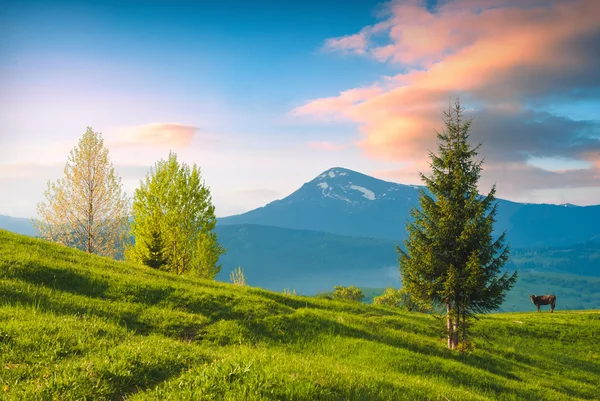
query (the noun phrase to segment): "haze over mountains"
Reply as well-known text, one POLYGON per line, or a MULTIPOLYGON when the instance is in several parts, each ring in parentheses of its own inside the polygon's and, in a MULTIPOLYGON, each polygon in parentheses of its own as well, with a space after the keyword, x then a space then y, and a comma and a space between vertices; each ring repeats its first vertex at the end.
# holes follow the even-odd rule
POLYGON ((0 228, 17 233, 30 236, 37 236, 37 231, 33 226, 30 219, 13 217, 10 216, 0 215, 0 228))
MULTIPOLYGON (((380 180, 348 169, 333 168, 324 172, 287 197, 243 214, 219 218, 216 230, 220 242, 228 251, 221 258, 222 270, 217 279, 228 282, 230 272, 239 265, 244 268, 249 285, 280 291, 286 288, 307 294, 331 290, 334 285, 355 285, 365 287, 400 286, 396 247, 405 237, 410 208, 418 204, 419 186, 404 185, 380 180)), ((593 294, 600 283, 592 276, 600 276, 600 206, 525 204, 500 199, 496 227, 498 233, 505 230, 512 250, 508 269, 519 268, 525 286, 519 286, 511 292, 504 310, 528 310, 528 293, 555 291, 572 307, 600 307, 600 298, 588 297, 586 303, 580 300, 580 293, 593 294), (549 279, 538 272, 551 272, 565 275, 549 279), (566 286, 571 286, 571 290, 561 293, 566 286)), ((0 216, 0 228, 28 235, 36 234, 29 219, 0 216)))

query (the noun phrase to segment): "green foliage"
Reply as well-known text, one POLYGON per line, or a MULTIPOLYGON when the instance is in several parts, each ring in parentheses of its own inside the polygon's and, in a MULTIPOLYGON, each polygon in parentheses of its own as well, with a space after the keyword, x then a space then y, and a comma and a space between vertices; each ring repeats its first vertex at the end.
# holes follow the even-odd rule
POLYGON ((410 312, 414 311, 423 313, 432 312, 432 307, 422 300, 416 299, 403 287, 399 289, 395 289, 389 286, 381 295, 373 297, 373 303, 379 305, 384 305, 402 308, 410 312))
POLYGON ((334 286, 334 291, 331 298, 345 300, 356 301, 360 302, 364 297, 364 295, 361 289, 354 286, 345 287, 343 286, 334 286))
POLYGON ((600 311, 568 312, 557 310, 554 314, 510 313, 481 316, 471 328, 478 347, 463 356, 445 349, 434 316, 363 304, 304 297, 288 297, 280 293, 183 276, 96 256, 0 230, 0 399, 9 401, 58 400, 332 400, 532 400, 549 401, 598 399, 597 379, 600 375, 600 354, 596 343, 600 324, 600 311))
POLYGON ((390 287, 385 289, 385 291, 381 295, 373 297, 373 304, 380 305, 384 305, 394 307, 399 307, 402 305, 403 301, 401 289, 397 289, 390 287))
POLYGON ((150 236, 150 241, 146 243, 147 249, 147 255, 142 262, 146 265, 150 267, 158 269, 162 268, 167 265, 168 261, 166 254, 165 244, 163 242, 161 233, 157 230, 152 230, 150 236))
POLYGON ((191 168, 184 163, 179 163, 175 154, 170 152, 168 160, 158 161, 134 194, 133 211, 132 234, 135 242, 126 251, 127 260, 143 263, 179 274, 190 273, 203 278, 214 278, 221 268, 218 259, 225 251, 218 243, 215 230, 216 220, 209 189, 201 180, 200 169, 194 164, 191 168))
POLYGON ((233 270, 230 275, 230 282, 236 285, 245 286, 246 284, 246 280, 243 269, 239 265, 238 268, 233 270))
POLYGON ((405 242, 406 251, 398 247, 400 270, 403 284, 413 299, 431 303, 435 306, 442 305, 446 308, 448 347, 453 349, 457 347, 460 340, 466 341, 469 317, 473 314, 497 309, 503 301, 505 294, 516 282, 516 274, 500 273, 508 258, 509 248, 504 245, 505 233, 495 240, 492 235, 497 209, 494 186, 487 196, 480 196, 477 185, 482 169, 482 163, 475 160, 479 146, 471 148, 468 140, 471 121, 462 122, 462 109, 458 100, 455 107, 446 114, 446 132, 437 134, 439 142, 438 155, 430 153, 432 173, 430 177, 420 174, 430 193, 420 189, 419 201, 420 207, 411 209, 412 222, 407 223, 409 237, 405 242))

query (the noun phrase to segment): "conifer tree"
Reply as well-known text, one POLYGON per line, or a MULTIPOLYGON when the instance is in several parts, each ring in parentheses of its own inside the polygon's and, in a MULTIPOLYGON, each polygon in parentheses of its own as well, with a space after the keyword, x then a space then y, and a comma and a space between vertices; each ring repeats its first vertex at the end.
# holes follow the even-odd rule
POLYGON ((396 247, 399 254, 399 268, 403 284, 412 297, 419 300, 429 302, 434 306, 443 306, 446 312, 446 326, 449 349, 456 349, 462 340, 462 348, 468 344, 468 330, 469 318, 474 314, 497 309, 503 301, 505 294, 516 283, 517 273, 500 272, 508 259, 509 249, 505 242, 505 232, 495 239, 493 235, 493 226, 498 205, 495 201, 496 185, 485 197, 479 194, 477 184, 481 174, 483 161, 475 161, 480 145, 472 148, 468 139, 471 120, 463 121, 463 111, 457 99, 455 106, 445 113, 445 133, 436 132, 439 143, 437 155, 430 152, 432 175, 428 177, 419 173, 429 192, 421 190, 419 196, 419 208, 411 208, 412 221, 407 223, 408 237, 405 243, 406 250, 396 247))
POLYGON ((163 242, 161 233, 157 230, 152 230, 150 236, 150 240, 146 243, 148 254, 148 256, 144 258, 143 263, 148 266, 157 269, 161 269, 167 264, 168 260, 166 256, 166 251, 164 242, 163 242))

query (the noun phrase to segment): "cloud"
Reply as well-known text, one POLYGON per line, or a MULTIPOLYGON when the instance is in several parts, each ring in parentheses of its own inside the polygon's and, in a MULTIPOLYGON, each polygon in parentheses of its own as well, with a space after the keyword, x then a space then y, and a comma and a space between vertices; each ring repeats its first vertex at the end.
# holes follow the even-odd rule
POLYGON ((302 106, 294 108, 291 112, 292 115, 300 116, 309 115, 324 119, 343 115, 346 110, 382 93, 382 89, 378 84, 371 87, 351 89, 340 93, 338 96, 318 99, 312 101, 302 106))
POLYGON ((120 147, 130 147, 145 146, 167 148, 184 148, 189 147, 198 131, 197 127, 175 123, 157 123, 118 129, 119 139, 111 146, 120 147))
POLYGON ((377 35, 386 31, 390 25, 388 21, 385 21, 374 25, 363 28, 359 33, 335 38, 326 39, 322 49, 327 52, 342 51, 342 52, 358 54, 365 54, 367 50, 370 39, 377 35))
POLYGON ((312 149, 331 151, 337 151, 345 149, 350 145, 344 144, 337 144, 327 141, 322 141, 316 142, 312 141, 308 143, 308 147, 312 149))
MULTIPOLYGON (((566 187, 576 181, 579 186, 599 186, 600 121, 578 121, 546 111, 550 107, 573 102, 600 99, 600 1, 594 0, 441 0, 434 9, 424 8, 422 0, 388 2, 383 21, 362 29, 358 34, 327 40, 325 46, 331 51, 357 51, 401 71, 364 87, 351 88, 333 96, 312 100, 291 110, 291 115, 327 119, 347 120, 358 124, 359 146, 369 157, 408 163, 413 167, 428 169, 426 162, 428 151, 437 149, 434 129, 443 129, 443 111, 447 110, 449 97, 459 97, 468 117, 474 118, 471 137, 474 142, 483 142, 481 153, 489 163, 486 172, 497 177, 506 186, 509 180, 521 180, 515 186, 520 189, 566 187), (575 172, 550 172, 527 165, 527 160, 538 157, 583 160, 595 162, 591 168, 575 172)), ((417 180, 416 168, 400 174, 411 181, 417 180)))

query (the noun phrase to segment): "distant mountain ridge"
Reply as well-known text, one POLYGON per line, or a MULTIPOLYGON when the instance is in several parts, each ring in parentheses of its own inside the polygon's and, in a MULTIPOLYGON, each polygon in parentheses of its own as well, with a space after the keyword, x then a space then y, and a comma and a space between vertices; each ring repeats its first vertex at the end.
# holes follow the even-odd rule
MULTIPOLYGON (((378 179, 349 169, 334 167, 320 174, 286 197, 245 213, 218 219, 218 226, 248 224, 314 231, 341 235, 389 240, 399 243, 406 238, 406 223, 410 218, 409 214, 411 207, 418 206, 419 191, 423 186, 399 184, 378 179)), ((518 203, 500 199, 495 229, 497 234, 506 230, 511 247, 526 247, 565 246, 585 242, 600 242, 600 205, 590 206, 535 204, 518 203)), ((35 235, 36 231, 29 220, 0 215, 0 228, 27 235, 35 235)))
POLYGON ((36 228, 32 224, 31 219, 23 218, 12 217, 10 216, 0 215, 0 228, 5 229, 9 231, 21 234, 31 236, 36 236, 37 232, 36 228))
MULTIPOLYGON (((426 187, 399 184, 382 180, 341 167, 335 167, 324 172, 286 197, 245 213, 218 219, 218 225, 243 224, 255 224, 297 229, 320 231, 338 234, 401 241, 406 237, 406 223, 409 219, 410 208, 418 205, 419 190, 426 187)), ((517 247, 548 246, 563 246, 600 238, 600 205, 588 206, 537 204, 528 204, 499 199, 499 207, 495 228, 497 234, 506 230, 510 244, 517 247)))

